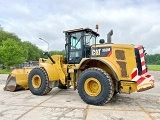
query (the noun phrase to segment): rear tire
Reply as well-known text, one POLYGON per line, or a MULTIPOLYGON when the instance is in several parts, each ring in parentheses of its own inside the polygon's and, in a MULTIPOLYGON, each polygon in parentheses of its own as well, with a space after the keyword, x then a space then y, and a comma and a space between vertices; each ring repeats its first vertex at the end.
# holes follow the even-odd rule
POLYGON ((93 105, 102 105, 106 103, 113 97, 114 89, 113 81, 109 74, 107 73, 103 70, 99 68, 89 68, 82 72, 79 78, 78 83, 78 92, 82 100, 87 103, 93 105))
POLYGON ((49 81, 47 73, 45 70, 46 69, 40 68, 35 68, 31 70, 28 77, 28 85, 30 90, 32 94, 37 95, 45 95, 49 93, 49 92, 53 89, 49 87, 49 81))

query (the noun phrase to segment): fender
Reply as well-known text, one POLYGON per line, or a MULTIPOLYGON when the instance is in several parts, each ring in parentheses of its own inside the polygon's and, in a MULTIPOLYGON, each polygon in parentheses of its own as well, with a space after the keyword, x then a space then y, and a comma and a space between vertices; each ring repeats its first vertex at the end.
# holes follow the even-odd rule
POLYGON ((83 68, 83 65, 90 62, 94 60, 99 61, 103 63, 112 71, 114 77, 118 82, 119 80, 119 79, 116 73, 118 73, 118 71, 115 65, 111 62, 105 59, 101 58, 102 59, 96 58, 89 58, 85 59, 82 59, 82 61, 77 69, 79 70, 82 66, 83 68))
POLYGON ((57 69, 55 64, 49 63, 40 63, 40 65, 39 66, 44 68, 46 71, 48 75, 49 79, 49 81, 55 81, 60 79, 59 72, 58 74, 58 69, 57 69))

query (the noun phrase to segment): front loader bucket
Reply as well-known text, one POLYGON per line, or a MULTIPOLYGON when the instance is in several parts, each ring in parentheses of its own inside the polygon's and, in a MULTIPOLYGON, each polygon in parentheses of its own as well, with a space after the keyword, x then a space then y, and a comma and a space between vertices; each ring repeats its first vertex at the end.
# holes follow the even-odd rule
POLYGON ((4 90, 8 91, 12 91, 12 92, 21 90, 25 90, 28 89, 28 76, 29 72, 33 69, 33 67, 29 67, 27 68, 15 69, 10 73, 8 77, 5 85, 4 90))
POLYGON ((4 90, 14 92, 15 91, 22 90, 26 89, 22 86, 17 84, 16 81, 15 75, 11 74, 10 74, 7 79, 4 89, 4 90))

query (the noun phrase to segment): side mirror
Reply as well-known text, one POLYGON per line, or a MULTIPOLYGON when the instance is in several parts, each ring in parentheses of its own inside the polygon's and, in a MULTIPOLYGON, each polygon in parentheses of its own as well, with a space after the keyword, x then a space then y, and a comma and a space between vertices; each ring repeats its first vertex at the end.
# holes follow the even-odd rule
POLYGON ((65 48, 68 44, 67 42, 65 45, 65 48))
POLYGON ((68 45, 72 43, 70 42, 71 43, 67 43, 66 42, 65 47, 68 45))

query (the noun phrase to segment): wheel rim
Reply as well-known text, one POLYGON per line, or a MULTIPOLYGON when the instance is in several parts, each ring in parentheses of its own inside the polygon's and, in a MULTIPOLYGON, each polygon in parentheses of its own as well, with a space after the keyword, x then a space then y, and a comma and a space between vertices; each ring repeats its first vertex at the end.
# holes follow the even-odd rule
POLYGON ((41 85, 41 81, 42 83, 40 76, 38 75, 34 75, 32 78, 32 84, 34 88, 39 88, 41 85))
POLYGON ((89 78, 85 81, 84 86, 84 88, 87 94, 91 96, 95 96, 99 95, 99 94, 101 91, 101 85, 99 81, 97 79, 93 78, 89 78))

